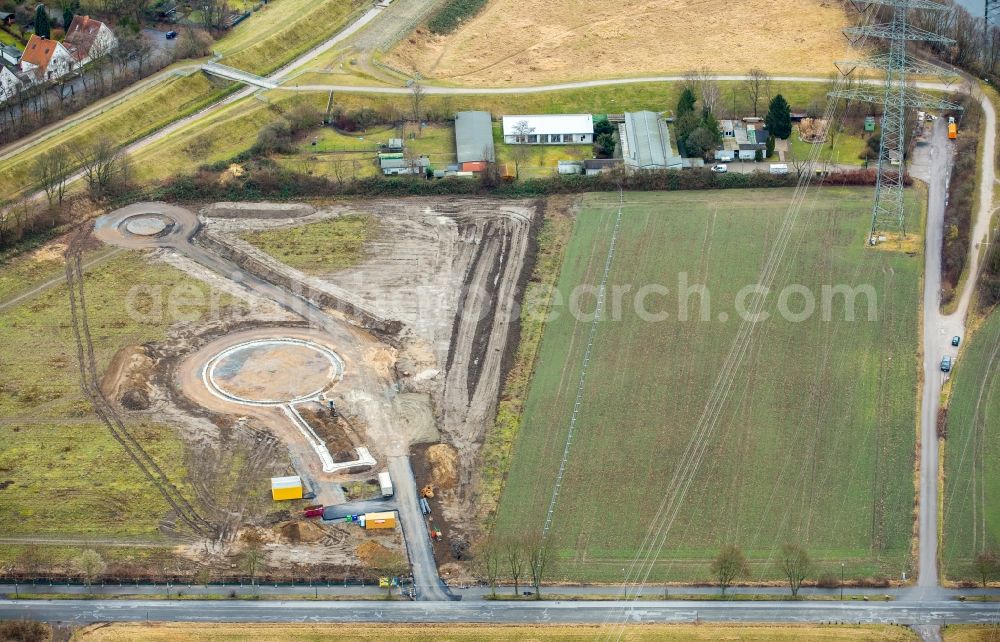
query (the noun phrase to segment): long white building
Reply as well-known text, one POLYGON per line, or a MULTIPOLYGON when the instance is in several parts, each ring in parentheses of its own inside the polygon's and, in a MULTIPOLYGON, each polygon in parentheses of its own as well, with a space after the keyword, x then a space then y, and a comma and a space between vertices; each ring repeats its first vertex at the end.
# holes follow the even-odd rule
POLYGON ((560 114, 558 115, 518 115, 504 116, 502 120, 504 140, 506 144, 551 145, 556 144, 592 144, 594 139, 594 127, 592 114, 560 114))

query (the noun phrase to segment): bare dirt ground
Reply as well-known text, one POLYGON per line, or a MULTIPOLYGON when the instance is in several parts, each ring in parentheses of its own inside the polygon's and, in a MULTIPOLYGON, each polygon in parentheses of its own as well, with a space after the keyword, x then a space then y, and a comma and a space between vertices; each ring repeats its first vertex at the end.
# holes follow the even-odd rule
POLYGON ((836 0, 739 0, 623 0, 617 3, 598 3, 587 0, 492 0, 481 13, 451 35, 435 36, 422 27, 399 43, 386 58, 388 63, 402 70, 420 73, 423 77, 476 86, 522 85, 648 74, 678 73, 704 68, 720 73, 741 73, 756 66, 770 73, 828 74, 834 71, 834 60, 854 57, 841 30, 850 19, 836 0))

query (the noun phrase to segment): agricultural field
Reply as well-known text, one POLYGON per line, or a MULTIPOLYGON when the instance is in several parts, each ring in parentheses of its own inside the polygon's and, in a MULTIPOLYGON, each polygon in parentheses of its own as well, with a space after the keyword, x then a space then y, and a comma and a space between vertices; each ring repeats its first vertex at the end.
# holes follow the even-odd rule
POLYGON ((335 33, 346 24, 353 12, 366 4, 356 0, 277 0, 267 4, 237 26, 215 44, 214 51, 222 56, 220 63, 264 76, 293 60, 335 33))
MULTIPOLYGON (((19 348, 5 351, 0 359, 0 440, 5 445, 0 457, 0 477, 5 483, 0 498, 0 523, 5 524, 4 535, 50 535, 58 538, 91 537, 161 542, 160 521, 170 510, 164 499, 135 466, 95 415, 81 391, 66 285, 59 285, 0 313, 0 343, 19 348)), ((122 348, 166 339, 168 329, 177 321, 167 303, 171 292, 185 291, 190 297, 177 313, 205 320, 215 304, 221 310, 235 302, 170 266, 149 263, 137 252, 122 252, 89 271, 86 278, 89 318, 99 368, 103 371, 122 348), (158 309, 155 297, 129 296, 130 288, 141 283, 146 293, 163 292, 158 309)), ((192 497, 186 448, 175 427, 155 420, 137 420, 129 425, 170 479, 187 497, 192 497)), ((49 254, 21 257, 17 261, 36 261, 46 274, 53 262, 49 254)), ((31 283, 32 270, 22 265, 15 271, 31 283)), ((17 554, 16 547, 5 546, 2 558, 17 554)))
MULTIPOLYGON (((695 625, 635 625, 622 627, 623 638, 632 642, 651 642, 667 639, 678 642, 695 642, 725 639, 737 639, 749 642, 788 642, 807 639, 822 642, 902 642, 919 639, 912 631, 904 627, 882 626, 841 626, 757 625, 735 626, 699 624, 695 625)), ((90 625, 76 632, 72 639, 76 642, 121 642, 138 639, 150 642, 208 641, 215 642, 245 641, 260 642, 316 642, 330 640, 332 625, 290 624, 184 624, 178 623, 90 625)), ((599 626, 508 626, 435 624, 415 626, 399 625, 336 625, 336 639, 351 642, 392 639, 407 642, 445 641, 450 642, 519 642, 525 640, 544 642, 585 642, 605 633, 599 626)))
POLYGON ((422 26, 386 55, 386 62, 399 69, 439 81, 473 86, 524 85, 601 78, 676 73, 707 67, 713 72, 742 73, 754 66, 772 73, 830 74, 835 60, 854 56, 840 31, 850 20, 841 6, 816 0, 796 0, 792 5, 764 0, 745 0, 737 12, 722 0, 695 3, 684 0, 629 0, 616 4, 601 5, 583 0, 491 0, 483 11, 448 35, 438 36, 422 26), (732 34, 747 33, 747 20, 752 21, 752 44, 735 39, 732 34), (649 43, 669 43, 669 47, 651 47, 649 43))
POLYGON ((942 498, 944 530, 942 557, 945 576, 954 580, 979 580, 970 564, 975 554, 984 550, 1000 551, 1000 471, 996 464, 1000 455, 1000 440, 998 434, 1000 411, 1000 313, 994 311, 962 351, 955 370, 948 409, 947 436, 943 450, 945 479, 944 494, 942 498))
POLYGON ((354 266, 363 259, 365 245, 374 238, 378 230, 378 222, 373 216, 350 215, 299 226, 244 233, 243 238, 260 249, 288 266, 313 274, 324 274, 354 266))
MULTIPOLYGON (((649 580, 707 581, 709 561, 725 543, 738 543, 752 560, 752 581, 775 578, 768 559, 783 542, 801 543, 816 561, 815 576, 847 565, 848 579, 883 575, 893 579, 910 570, 917 380, 918 294, 922 262, 919 254, 865 251, 861 243, 868 225, 870 189, 823 188, 805 202, 772 293, 799 283, 816 299, 816 313, 797 323, 776 315, 775 294, 769 298, 770 319, 760 322, 697 473, 649 580), (844 298, 824 295, 823 285, 870 286, 874 298, 858 295, 855 321, 848 321, 844 298)), ((620 236, 609 278, 606 314, 599 324, 567 467, 555 509, 552 533, 559 557, 552 579, 620 581, 677 469, 738 329, 736 294, 755 281, 792 197, 792 190, 626 193, 620 236), (653 283, 669 288, 667 295, 653 294, 647 307, 670 316, 644 320, 635 312, 635 291, 653 283), (677 295, 701 283, 706 287, 707 320, 698 294, 677 295)), ((581 315, 571 314, 576 286, 596 286, 604 265, 618 204, 616 195, 584 195, 558 284, 556 313, 546 328, 496 520, 500 534, 542 528, 563 451, 587 339, 594 294, 583 291, 581 315)), ((914 193, 908 215, 916 228, 922 216, 914 193)), ((798 294, 787 307, 793 312, 803 309, 798 294)))
POLYGON ((68 130, 7 159, 0 161, 0 190, 9 197, 35 190, 32 165, 42 154, 55 149, 73 149, 100 136, 107 136, 120 145, 128 144, 206 106, 226 93, 230 85, 210 79, 206 74, 197 73, 190 76, 174 77, 151 89, 110 108, 102 113, 73 126, 68 130))

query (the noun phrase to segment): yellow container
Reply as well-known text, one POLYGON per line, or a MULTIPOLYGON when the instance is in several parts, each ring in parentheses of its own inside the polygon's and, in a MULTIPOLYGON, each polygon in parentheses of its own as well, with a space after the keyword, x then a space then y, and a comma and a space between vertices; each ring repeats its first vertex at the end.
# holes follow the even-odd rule
POLYGON ((367 513, 364 516, 366 530, 381 529, 388 529, 395 528, 396 524, 396 515, 395 511, 387 511, 389 512, 367 513))
POLYGON ((291 476, 287 477, 279 477, 271 479, 272 500, 276 501, 302 499, 303 495, 303 488, 301 478, 297 476, 291 476))

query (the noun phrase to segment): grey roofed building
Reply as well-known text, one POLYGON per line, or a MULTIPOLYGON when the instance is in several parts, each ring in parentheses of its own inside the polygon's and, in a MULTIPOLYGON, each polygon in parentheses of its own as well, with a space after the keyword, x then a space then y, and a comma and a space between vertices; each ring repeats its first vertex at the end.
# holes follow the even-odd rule
POLYGON ((22 51, 18 48, 12 45, 0 45, 0 56, 4 62, 10 65, 18 65, 22 55, 22 51))
POLYGON ((490 113, 482 111, 467 111, 457 113, 455 123, 456 156, 458 164, 484 161, 495 162, 492 122, 490 113))
POLYGON ((635 169, 681 169, 683 159, 672 149, 669 132, 666 122, 656 113, 649 111, 625 112, 624 121, 620 126, 620 136, 624 163, 629 167, 635 169))

